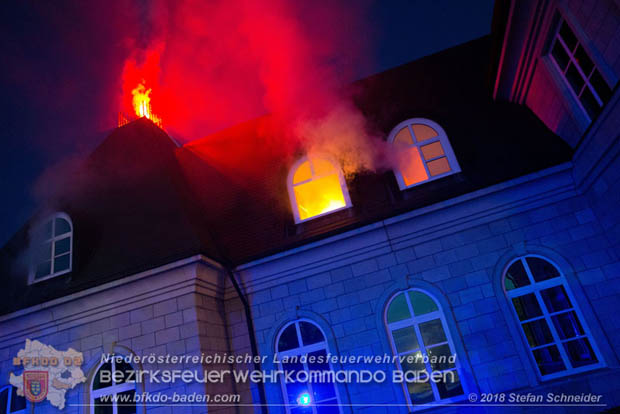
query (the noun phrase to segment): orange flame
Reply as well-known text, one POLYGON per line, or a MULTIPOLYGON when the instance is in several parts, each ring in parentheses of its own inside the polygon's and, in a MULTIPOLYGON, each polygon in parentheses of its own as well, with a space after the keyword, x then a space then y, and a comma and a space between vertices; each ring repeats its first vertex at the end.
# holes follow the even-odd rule
POLYGON ((139 117, 145 117, 149 119, 162 128, 162 123, 160 118, 156 115, 152 113, 151 106, 151 100, 150 95, 152 91, 152 88, 147 89, 144 83, 140 83, 137 87, 132 90, 133 99, 132 101, 135 113, 139 117))

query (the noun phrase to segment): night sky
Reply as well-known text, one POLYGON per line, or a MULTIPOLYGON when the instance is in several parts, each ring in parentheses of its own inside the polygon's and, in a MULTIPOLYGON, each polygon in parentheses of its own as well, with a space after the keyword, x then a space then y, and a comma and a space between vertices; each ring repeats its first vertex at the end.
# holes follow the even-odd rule
MULTIPOLYGON (((120 78, 128 51, 155 29, 145 24, 129 24, 148 14, 147 2, 130 0, 71 2, 59 0, 53 2, 25 1, 3 2, 0 20, 0 42, 2 61, 0 72, 1 109, 0 118, 2 148, 0 155, 2 170, 2 202, 0 220, 0 245, 4 244, 35 211, 41 190, 37 180, 46 170, 89 153, 115 127, 119 108, 120 78)), ((489 33, 494 0, 397 0, 369 2, 360 13, 365 23, 358 37, 359 41, 368 43, 366 63, 351 75, 351 81, 479 37, 489 33)), ((346 0, 343 7, 355 7, 359 11, 359 1, 346 0)))

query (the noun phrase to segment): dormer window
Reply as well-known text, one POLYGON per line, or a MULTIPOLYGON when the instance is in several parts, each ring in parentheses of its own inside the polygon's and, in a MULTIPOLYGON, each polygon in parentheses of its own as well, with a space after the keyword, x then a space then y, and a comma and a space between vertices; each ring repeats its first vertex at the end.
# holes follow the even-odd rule
POLYGON ((387 141, 398 147, 399 161, 400 168, 394 171, 400 188, 402 190, 427 182, 435 180, 461 171, 449 141, 445 132, 439 125, 432 121, 420 118, 414 118, 400 123, 393 129, 387 141))
POLYGON ((50 217, 36 228, 32 245, 33 256, 32 265, 30 273, 30 283, 34 283, 69 272, 72 270, 72 249, 73 229, 70 217, 64 213, 56 213, 50 217))
POLYGON ((324 156, 315 156, 301 158, 290 170, 288 178, 288 189, 293 212, 296 224, 301 222, 350 207, 351 203, 342 171, 336 163, 324 156))

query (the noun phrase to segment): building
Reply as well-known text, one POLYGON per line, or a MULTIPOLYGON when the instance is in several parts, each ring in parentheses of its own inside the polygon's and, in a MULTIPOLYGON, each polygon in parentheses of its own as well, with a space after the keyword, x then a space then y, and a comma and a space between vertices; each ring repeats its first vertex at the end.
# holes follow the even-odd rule
MULTIPOLYGON (((318 157, 289 163, 264 148, 261 133, 269 129, 269 117, 259 118, 181 147, 146 118, 115 129, 31 222, 1 250, 0 357, 0 413, 25 412, 29 409, 8 382, 15 357, 28 338, 64 350, 71 348, 83 353, 86 382, 66 391, 65 413, 269 412, 274 413, 403 413, 424 409, 433 412, 513 410, 517 412, 570 411, 598 412, 620 406, 620 321, 620 191, 618 76, 620 72, 620 7, 615 1, 497 1, 491 35, 378 74, 354 84, 356 104, 389 142, 405 147, 412 164, 398 171, 345 177, 336 161, 318 157), (232 381, 212 384, 104 382, 95 375, 102 367, 118 371, 130 369, 121 362, 101 363, 101 354, 135 355, 246 354, 267 357, 259 363, 185 362, 183 368, 205 370, 249 368, 307 370, 309 365, 274 364, 273 355, 393 356, 419 353, 426 356, 457 355, 456 362, 424 363, 426 368, 448 374, 444 382, 403 385, 391 381, 312 386, 279 382, 256 385, 232 381), (101 405, 102 395, 144 393, 240 394, 242 406, 208 403, 193 407, 165 404, 101 405), (503 407, 469 399, 491 395, 597 394, 604 405, 503 407), (482 403, 475 406, 421 406, 421 403, 482 403), (329 188, 329 200, 316 199, 329 188)), ((370 369, 391 372, 416 366, 336 359, 332 370, 370 369)), ((152 364, 147 359, 133 369, 173 369, 174 364, 152 364)), ((54 412, 57 408, 47 400, 36 405, 36 412, 54 412)))

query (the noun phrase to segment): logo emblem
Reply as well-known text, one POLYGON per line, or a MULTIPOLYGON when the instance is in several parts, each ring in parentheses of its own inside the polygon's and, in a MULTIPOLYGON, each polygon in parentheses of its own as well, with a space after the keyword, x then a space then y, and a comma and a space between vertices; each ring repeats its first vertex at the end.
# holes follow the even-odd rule
POLYGON ((24 371, 23 374, 24 387, 23 388, 26 399, 34 403, 40 402, 44 400, 48 393, 48 371, 24 371))

